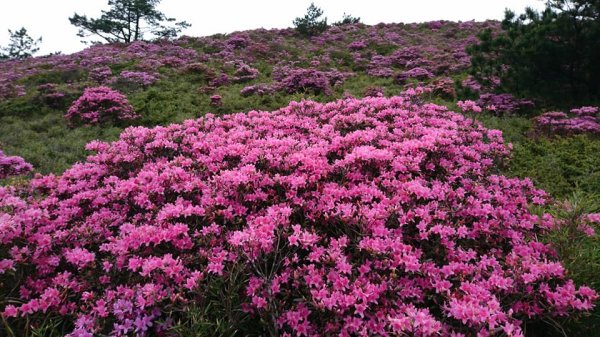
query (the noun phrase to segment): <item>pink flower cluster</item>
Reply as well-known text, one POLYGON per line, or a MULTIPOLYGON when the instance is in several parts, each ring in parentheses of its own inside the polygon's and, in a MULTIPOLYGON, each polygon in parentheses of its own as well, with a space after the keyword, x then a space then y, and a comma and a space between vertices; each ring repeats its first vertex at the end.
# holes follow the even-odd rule
POLYGON ((425 80, 433 78, 434 76, 432 73, 425 69, 420 67, 416 67, 409 70, 404 71, 399 73, 394 76, 395 81, 400 84, 404 84, 409 79, 425 80))
POLYGON ((428 85, 431 89, 434 94, 442 97, 448 99, 456 99, 456 93, 454 81, 448 77, 443 77, 434 80, 428 85))
POLYGON ((9 322, 42 313, 60 315, 76 326, 70 337, 98 334, 146 336, 170 320, 168 315, 196 300, 211 282, 241 273, 246 277, 243 309, 285 336, 413 335, 418 336, 490 336, 501 330, 508 336, 523 336, 521 325, 526 320, 589 310, 597 296, 591 288, 574 286, 548 246, 535 238, 553 226, 550 215, 536 216, 529 211, 529 204, 544 204, 546 193, 535 189, 530 181, 494 175, 494 165, 509 156, 500 131, 486 129, 439 105, 415 103, 413 92, 403 96, 342 100, 325 104, 302 100, 272 113, 256 111, 217 118, 212 115, 163 127, 126 129, 116 143, 92 142, 86 147, 96 153, 59 176, 37 177, 26 190, 0 187, 0 283, 8 284, 27 271, 10 296, 19 300, 1 308, 9 322))
MULTIPOLYGON (((16 176, 25 174, 29 172, 33 169, 32 165, 26 162, 22 157, 16 156, 6 156, 2 150, 0 150, 0 179, 5 179, 12 176, 16 176)), ((0 216, 0 222, 3 220, 0 216)))
POLYGON ((98 87, 86 88, 82 96, 77 99, 70 107, 65 117, 71 125, 82 123, 91 125, 111 121, 113 122, 118 121, 132 120, 139 117, 124 95, 117 91, 107 87, 102 86, 98 87))
POLYGON ((135 84, 144 86, 148 86, 154 83, 159 80, 158 74, 145 72, 135 71, 122 71, 120 75, 121 79, 135 84))
POLYGON ((265 95, 269 95, 274 93, 278 90, 277 89, 274 85, 268 84, 254 84, 256 85, 251 85, 247 86, 240 90, 240 95, 245 97, 253 95, 263 96, 265 95))
POLYGON ((326 71, 313 68, 297 68, 286 66, 275 68, 273 72, 273 78, 276 82, 277 89, 288 93, 305 92, 322 93, 329 96, 332 92, 332 87, 342 84, 347 78, 353 75, 352 73, 346 73, 335 70, 326 71))
POLYGON ((363 96, 366 97, 380 97, 384 96, 384 88, 382 87, 374 86, 370 86, 364 89, 363 96))
MULTIPOLYGON (((23 96, 27 93, 24 85, 15 84, 9 81, 4 81, 0 77, 0 101, 23 96)), ((8 63, 7 61, 3 63, 8 63)))
POLYGON ((534 120, 538 131, 551 135, 554 134, 567 135, 587 133, 600 135, 600 108, 590 106, 571 109, 569 114, 562 112, 547 112, 535 118, 534 120))
POLYGON ((477 105, 484 107, 495 107, 491 110, 497 115, 513 114, 525 111, 533 108, 535 105, 533 101, 526 99, 520 99, 516 98, 510 94, 504 93, 502 94, 482 93, 477 101, 477 105))
POLYGON ((95 82, 99 84, 103 84, 107 82, 112 76, 112 71, 110 67, 106 66, 101 66, 103 67, 99 67, 91 69, 88 74, 88 80, 95 82))
POLYGON ((463 101, 459 101, 458 100, 457 105, 461 110, 462 112, 469 113, 480 113, 482 112, 482 108, 475 102, 470 100, 467 100, 463 101))
POLYGON ((251 81, 257 78, 259 74, 258 70, 242 62, 239 62, 236 67, 233 79, 235 81, 233 82, 241 83, 251 81))

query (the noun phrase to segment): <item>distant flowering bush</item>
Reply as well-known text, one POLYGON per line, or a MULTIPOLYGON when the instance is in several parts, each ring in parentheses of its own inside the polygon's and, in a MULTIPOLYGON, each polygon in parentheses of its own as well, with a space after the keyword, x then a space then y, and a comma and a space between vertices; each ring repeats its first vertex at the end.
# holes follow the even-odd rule
POLYGON ((380 55, 374 55, 371 59, 368 66, 367 70, 367 74, 371 76, 378 77, 392 77, 394 74, 394 70, 391 68, 392 62, 389 57, 387 57, 380 55))
POLYGON ((223 73, 220 73, 222 74, 216 76, 213 78, 209 80, 209 86, 216 87, 222 86, 226 85, 230 83, 230 78, 227 74, 223 73))
POLYGON ((467 88, 473 92, 478 93, 482 90, 482 86, 473 76, 469 76, 462 81, 462 86, 466 88, 467 88))
POLYGON ((368 86, 364 91, 363 95, 366 97, 383 97, 384 95, 384 88, 375 86, 368 86))
POLYGON ((203 75, 208 79, 213 79, 216 75, 215 70, 203 63, 191 63, 186 66, 184 70, 185 72, 203 75))
POLYGON ((483 109, 479 106, 478 106, 476 102, 469 100, 465 100, 467 101, 459 101, 458 100, 457 105, 461 110, 462 112, 469 113, 481 113, 483 109))
POLYGON ((253 95, 260 95, 258 96, 268 95, 272 94, 277 91, 276 87, 270 84, 257 84, 253 85, 247 86, 242 89, 241 88, 240 94, 245 97, 253 95))
POLYGON ((585 107, 571 109, 569 114, 562 112, 547 112, 535 118, 534 120, 538 131, 551 135, 558 134, 563 135, 567 135, 587 133, 600 135, 600 108, 589 106, 585 107))
POLYGON ((8 82, 2 82, 0 79, 0 100, 5 100, 17 97, 25 96, 26 92, 25 86, 21 85, 14 84, 7 81, 8 82))
POLYGON ((38 91, 40 100, 45 104, 50 107, 54 108, 58 108, 66 104, 65 100, 66 94, 58 89, 58 85, 54 83, 46 83, 44 84, 38 85, 37 89, 38 91))
POLYGON ((442 28, 444 24, 443 22, 439 21, 432 21, 428 23, 428 27, 433 30, 437 30, 442 28))
POLYGON ((416 67, 409 70, 401 72, 395 75, 394 78, 395 81, 400 84, 404 84, 409 79, 425 80, 433 78, 435 76, 431 72, 423 68, 416 67))
POLYGON ((5 290, 14 301, 0 304, 3 317, 9 322, 58 315, 75 325, 70 337, 100 334, 150 336, 169 326, 170 315, 204 296, 204 290, 236 275, 244 275, 241 310, 263 321, 264 329, 288 336, 412 335, 417 336, 522 335, 523 321, 589 310, 598 295, 586 286, 576 287, 556 260, 552 249, 535 238, 553 226, 551 215, 536 216, 529 211, 529 204, 545 204, 546 193, 535 189, 530 181, 494 175, 494 165, 509 155, 499 130, 488 130, 439 105, 414 103, 419 87, 401 97, 349 99, 323 104, 303 100, 271 113, 254 111, 217 118, 212 115, 163 127, 126 129, 116 143, 91 142, 86 149, 96 152, 59 176, 37 177, 27 189, 0 188, 0 283, 13 285, 5 290))
POLYGON ((360 50, 367 48, 367 43, 363 41, 354 41, 348 45, 348 48, 353 51, 360 50))
POLYGON ((434 80, 430 85, 431 89, 434 94, 447 99, 456 99, 456 93, 454 81, 451 78, 445 77, 434 80))
POLYGON ((139 85, 144 86, 148 86, 156 82, 159 78, 157 74, 153 73, 144 72, 130 71, 122 71, 120 75, 120 79, 139 85))
POLYGON ((103 84, 107 82, 112 76, 112 72, 111 68, 107 66, 106 66, 94 68, 93 69, 89 71, 88 78, 90 81, 95 82, 99 84, 103 84))
POLYGON ((260 72, 256 69, 244 63, 240 63, 236 68, 233 78, 234 82, 240 83, 247 82, 253 80, 258 77, 259 73, 260 72))
POLYGON ((393 76, 395 72, 392 68, 386 67, 375 67, 371 68, 368 68, 367 73, 369 76, 385 78, 388 78, 393 76))
MULTIPOLYGON (((25 174, 29 172, 33 169, 32 165, 26 162, 22 157, 16 156, 6 156, 2 150, 0 150, 0 179, 5 179, 12 176, 16 176, 25 174)), ((0 221, 2 221, 2 217, 0 215, 0 221)), ((3 263, 0 259, 0 265, 3 263)))
POLYGON ((250 43, 248 37, 243 35, 239 35, 235 34, 237 35, 232 35, 227 39, 226 43, 227 45, 232 47, 235 49, 242 49, 246 47, 250 43))
POLYGON ((91 125, 111 121, 119 121, 132 120, 140 117, 134 111, 133 107, 129 103, 126 96, 117 91, 107 87, 94 87, 85 89, 83 95, 74 102, 69 109, 65 117, 71 125, 82 123, 91 125))
POLYGON ((301 92, 305 92, 322 93, 329 96, 332 92, 332 87, 341 85, 352 73, 344 73, 336 70, 324 71, 313 68, 294 68, 285 66, 274 69, 273 77, 277 82, 278 89, 288 93, 301 92))
POLYGON ((400 49, 395 50, 387 59, 390 64, 399 67, 405 67, 409 62, 413 62, 421 59, 422 53, 423 53, 419 46, 411 46, 413 47, 408 47, 400 49))
POLYGON ((526 99, 520 99, 516 98, 510 94, 500 94, 484 93, 483 95, 482 93, 477 101, 478 106, 487 107, 494 106, 494 113, 498 115, 510 114, 514 114, 532 109, 535 105, 533 101, 526 99))
POLYGON ((221 106, 222 104, 222 96, 218 95, 213 95, 210 97, 211 103, 211 105, 216 106, 221 106))

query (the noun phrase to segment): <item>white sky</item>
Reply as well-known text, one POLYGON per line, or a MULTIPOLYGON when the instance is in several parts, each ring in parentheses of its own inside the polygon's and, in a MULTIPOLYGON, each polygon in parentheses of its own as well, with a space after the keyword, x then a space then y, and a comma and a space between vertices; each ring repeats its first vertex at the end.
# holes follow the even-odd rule
MULTIPOLYGON (((540 0, 314 0, 315 5, 323 9, 329 23, 341 19, 344 12, 361 18, 362 23, 370 24, 400 22, 420 22, 440 19, 456 21, 495 19, 503 19, 504 9, 509 8, 521 13, 526 6, 541 9, 546 1, 540 0)), ((202 36, 258 28, 283 28, 292 26, 293 19, 304 14, 311 0, 220 0, 209 1, 188 0, 163 0, 158 7, 168 16, 187 21, 193 25, 183 33, 192 36, 202 36)), ((15 30, 24 26, 32 37, 44 37, 38 56, 57 51, 71 53, 85 48, 76 35, 78 29, 70 24, 68 18, 75 12, 98 18, 101 9, 108 9, 107 0, 0 0, 0 46, 6 46, 8 39, 8 28, 15 30)))

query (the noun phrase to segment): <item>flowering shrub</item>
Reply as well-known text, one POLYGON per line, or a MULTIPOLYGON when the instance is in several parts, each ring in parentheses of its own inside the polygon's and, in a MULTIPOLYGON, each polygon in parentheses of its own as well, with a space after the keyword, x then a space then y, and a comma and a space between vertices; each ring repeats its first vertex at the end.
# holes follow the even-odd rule
POLYGON ((89 72, 88 77, 89 80, 95 82, 99 84, 103 84, 107 82, 112 76, 112 72, 111 68, 107 66, 102 66, 104 67, 100 67, 94 68, 89 72))
POLYGON ((9 322, 52 314, 74 322, 73 337, 99 334, 144 336, 167 327, 170 314, 203 296, 202 290, 213 281, 244 274, 243 310, 261 319, 266 329, 288 336, 349 335, 488 336, 502 332, 509 336, 522 336, 522 321, 589 310, 597 296, 591 288, 574 286, 550 248, 535 238, 552 226, 553 218, 531 214, 528 205, 545 203, 545 193, 533 187, 531 181, 493 175, 494 165, 509 155, 500 132, 484 128, 440 105, 414 103, 410 97, 423 90, 414 89, 403 97, 350 99, 323 104, 303 100, 271 113, 254 111, 217 118, 213 115, 153 129, 129 127, 115 143, 91 142, 87 148, 96 152, 61 175, 34 178, 28 191, 0 188, 0 281, 20 289, 6 295, 19 300, 0 304, 4 316, 9 322))
POLYGON ((500 115, 505 114, 512 114, 525 111, 534 107, 533 101, 525 99, 518 99, 510 94, 500 94, 484 93, 486 94, 481 94, 477 102, 479 106, 485 107, 489 107, 494 106, 493 110, 496 114, 500 115))
POLYGON ((234 81, 238 83, 241 83, 250 81, 258 77, 259 73, 258 69, 253 68, 248 65, 244 63, 240 63, 237 67, 234 74, 234 81))
POLYGON ((534 120, 538 131, 548 134, 555 134, 568 135, 585 133, 596 134, 600 135, 600 109, 597 107, 582 107, 572 109, 569 114, 562 112, 547 112, 535 118, 534 120))
POLYGON ((457 105, 461 110, 462 112, 469 113, 481 113, 483 109, 479 106, 478 106, 476 102, 469 100, 465 100, 467 101, 459 101, 458 100, 457 105))
POLYGON ((25 96, 26 92, 25 86, 13 84, 7 81, 7 82, 0 81, 0 100, 4 100, 9 99, 16 97, 25 96))
POLYGON ((213 106, 221 106, 222 104, 222 96, 218 95, 213 95, 210 97, 211 103, 209 103, 213 106))
POLYGON ((157 74, 150 73, 146 72, 126 71, 122 71, 120 75, 121 79, 131 83, 143 86, 148 86, 154 83, 159 79, 157 74))
POLYGON ((342 84, 346 78, 353 74, 347 73, 343 73, 337 70, 323 71, 312 68, 293 68, 285 66, 274 69, 273 77, 277 82, 278 89, 288 93, 301 92, 307 92, 322 93, 326 95, 331 95, 331 86, 336 86, 342 84))
POLYGON ((384 88, 376 86, 369 86, 364 90, 363 95, 366 97, 380 97, 384 96, 384 88))
POLYGON ((374 55, 371 59, 368 66, 367 73, 368 75, 376 77, 392 77, 395 71, 391 67, 392 61, 387 57, 380 55, 374 55))
POLYGON ((197 74, 205 76, 207 79, 211 79, 215 77, 216 75, 215 70, 211 68, 207 65, 203 63, 191 63, 186 66, 184 70, 185 72, 197 74))
POLYGON ((402 72, 398 73, 394 78, 395 81, 400 84, 404 84, 408 79, 412 79, 423 80, 430 79, 434 77, 434 75, 426 69, 418 67, 416 67, 409 70, 402 72))
POLYGON ((226 85, 230 83, 230 79, 228 75, 226 73, 222 73, 209 80, 209 86, 216 87, 222 86, 226 85))
POLYGON ((349 49, 354 51, 359 50, 361 50, 367 48, 367 44, 363 41, 352 41, 348 46, 349 49))
POLYGON ((65 99, 65 93, 58 90, 57 84, 53 83, 48 83, 44 84, 38 85, 37 89, 39 93, 39 98, 42 102, 50 107, 55 108, 59 108, 65 104, 66 104, 65 99))
POLYGON ((470 75, 462 81, 462 86, 474 92, 479 93, 482 89, 482 85, 472 76, 470 75))
POLYGON ((85 89, 83 95, 74 102, 69 109, 65 117, 72 125, 77 123, 94 124, 110 121, 117 121, 132 120, 140 117, 134 111, 133 107, 129 103, 126 96, 117 91, 107 87, 94 87, 85 89))
POLYGON ((253 95, 257 95, 261 96, 265 95, 269 95, 277 91, 275 87, 273 85, 267 84, 257 84, 253 85, 247 86, 240 90, 240 94, 245 97, 253 95))
MULTIPOLYGON (((6 156, 2 150, 0 150, 0 179, 5 179, 12 176, 16 176, 25 174, 29 172, 33 169, 32 165, 26 162, 22 157, 16 156, 6 156)), ((0 221, 2 218, 0 216, 0 221)), ((0 265, 2 263, 0 260, 0 265)))
POLYGON ((434 80, 429 86, 431 87, 433 94, 437 95, 446 99, 456 99, 456 93, 454 81, 451 78, 445 77, 434 80))

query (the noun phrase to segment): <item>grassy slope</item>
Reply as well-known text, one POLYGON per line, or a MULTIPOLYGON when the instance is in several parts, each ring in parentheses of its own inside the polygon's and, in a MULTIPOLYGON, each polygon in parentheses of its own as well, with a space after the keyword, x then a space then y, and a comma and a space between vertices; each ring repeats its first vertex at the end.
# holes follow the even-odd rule
MULTIPOLYGON (((558 200, 569 200, 588 210, 597 210, 600 206, 596 194, 600 192, 600 139, 587 136, 550 139, 530 137, 532 124, 528 118, 481 116, 481 120, 487 127, 503 130, 507 142, 513 143, 512 159, 508 166, 502 169, 502 173, 513 176, 530 177, 537 186, 545 190, 558 200)), ((29 90, 28 95, 0 103, 0 147, 8 154, 20 155, 33 164, 39 173, 60 173, 77 161, 83 160, 87 156, 83 146, 92 139, 115 140, 126 125, 69 128, 62 117, 67 107, 52 109, 36 102, 36 92, 29 90)), ((217 108, 210 105, 210 95, 197 92, 201 81, 192 75, 186 74, 175 76, 167 76, 155 85, 128 93, 129 101, 143 117, 139 124, 147 126, 168 124, 203 115, 208 112, 220 114, 252 110, 272 110, 286 105, 290 101, 304 98, 326 101, 342 97, 345 92, 360 97, 368 86, 384 87, 386 95, 392 95, 401 91, 402 87, 393 83, 392 79, 381 79, 359 74, 349 79, 330 96, 301 94, 241 97, 239 92, 246 84, 235 84, 219 88, 217 92, 223 97, 223 106, 217 108)), ((580 237, 575 240, 567 233, 559 232, 549 239, 559 246, 562 258, 570 274, 579 282, 585 282, 600 290, 600 253, 598 239, 580 237)), ((587 336, 600 335, 600 312, 596 311, 594 318, 567 324, 568 336, 587 336)), ((258 63, 261 76, 254 83, 266 82, 271 69, 270 65, 258 63)), ((437 99, 438 103, 454 107, 454 103, 437 99)), ((25 81, 43 82, 44 78, 30 78, 25 81)), ((532 327, 529 332, 534 335, 538 327, 532 327)))

